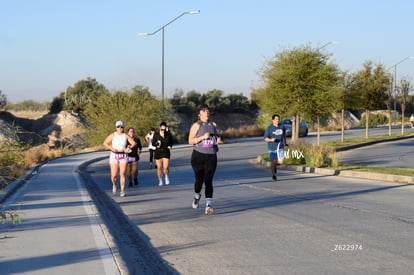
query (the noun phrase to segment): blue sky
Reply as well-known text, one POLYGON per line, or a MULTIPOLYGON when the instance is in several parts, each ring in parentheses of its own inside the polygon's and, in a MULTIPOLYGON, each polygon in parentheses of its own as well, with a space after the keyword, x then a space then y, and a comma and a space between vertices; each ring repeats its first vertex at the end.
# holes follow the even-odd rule
MULTIPOLYGON (((165 97, 171 97, 175 89, 192 90, 202 93, 218 88, 226 93, 242 93, 249 97, 252 90, 260 85, 260 70, 266 61, 282 50, 305 45, 310 45, 316 48, 332 41, 338 42, 327 46, 322 50, 333 55, 331 60, 345 70, 355 71, 361 69, 363 63, 368 60, 391 67, 408 56, 414 56, 414 38, 412 34, 414 2, 407 0, 353 0, 341 1, 319 0, 292 0, 288 1, 270 0, 243 1, 237 0, 154 0, 148 1, 71 0, 1 0, 0 6, 0 90, 7 95, 8 100, 15 103, 25 100, 50 101, 78 81, 91 76, 111 90, 129 89, 137 85, 147 86, 154 95, 161 95, 162 49, 162 32, 149 36, 139 36, 139 32, 153 32, 185 11, 200 10, 200 14, 183 16, 165 28, 164 50, 165 70, 165 97)), ((414 70, 414 60, 408 59, 397 66, 397 77, 405 76, 412 77, 414 70)))

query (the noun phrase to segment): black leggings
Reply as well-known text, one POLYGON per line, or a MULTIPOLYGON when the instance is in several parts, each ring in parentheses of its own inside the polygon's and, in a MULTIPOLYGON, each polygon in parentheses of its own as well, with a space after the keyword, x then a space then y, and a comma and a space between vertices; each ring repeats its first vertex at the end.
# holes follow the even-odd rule
POLYGON ((149 160, 152 164, 153 160, 154 154, 154 149, 149 149, 149 160))
POLYGON ((194 150, 191 157, 191 163, 194 173, 195 177, 194 190, 196 194, 201 193, 202 188, 204 182, 205 184, 205 198, 213 198, 213 179, 217 165, 217 154, 204 154, 194 150))

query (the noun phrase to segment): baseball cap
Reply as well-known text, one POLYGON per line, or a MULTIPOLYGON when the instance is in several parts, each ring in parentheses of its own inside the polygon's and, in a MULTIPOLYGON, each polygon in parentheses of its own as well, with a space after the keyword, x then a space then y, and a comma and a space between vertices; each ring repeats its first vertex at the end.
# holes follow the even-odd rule
POLYGON ((117 121, 115 126, 118 127, 119 126, 124 127, 124 122, 120 120, 118 121, 117 121))

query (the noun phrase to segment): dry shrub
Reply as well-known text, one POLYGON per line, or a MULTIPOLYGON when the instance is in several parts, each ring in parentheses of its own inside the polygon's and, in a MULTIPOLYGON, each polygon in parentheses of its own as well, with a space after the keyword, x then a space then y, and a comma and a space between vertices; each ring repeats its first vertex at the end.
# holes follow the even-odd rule
POLYGON ((38 146, 30 148, 25 154, 25 164, 26 166, 30 166, 44 162, 51 159, 61 157, 67 155, 73 154, 74 152, 73 150, 69 150, 65 147, 57 148, 50 148, 47 144, 43 144, 38 146))
POLYGON ((338 165, 338 161, 336 155, 336 151, 331 147, 329 147, 325 145, 317 145, 313 144, 309 147, 308 147, 306 155, 305 154, 306 163, 308 166, 317 167, 337 167, 338 165))
POLYGON ((250 137, 254 137, 261 136, 264 134, 264 130, 259 128, 255 125, 244 125, 239 128, 229 128, 219 134, 223 138, 233 138, 250 137))
POLYGON ((45 144, 34 147, 33 147, 26 151, 25 156, 25 165, 29 167, 36 164, 41 163, 47 160, 48 160, 46 153, 49 151, 49 147, 45 144))
POLYGON ((301 141, 297 142, 289 145, 289 147, 285 148, 285 154, 287 154, 285 161, 286 164, 296 165, 300 165, 305 164, 310 167, 337 167, 339 162, 337 158, 335 149, 334 148, 323 145, 308 144, 308 143, 301 141), (296 156, 301 156, 301 158, 297 160, 296 156))
POLYGON ((56 158, 60 157, 64 155, 63 151, 58 149, 50 149, 47 153, 47 158, 50 159, 56 158))

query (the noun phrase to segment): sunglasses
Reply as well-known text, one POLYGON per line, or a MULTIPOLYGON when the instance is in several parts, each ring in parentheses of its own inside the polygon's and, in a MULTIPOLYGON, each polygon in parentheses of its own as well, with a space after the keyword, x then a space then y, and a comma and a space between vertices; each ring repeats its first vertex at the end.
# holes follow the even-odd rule
POLYGON ((165 128, 160 128, 160 131, 165 131, 167 129, 165 128))
POLYGON ((121 129, 125 128, 122 126, 116 126, 116 128, 123 128, 121 129))

